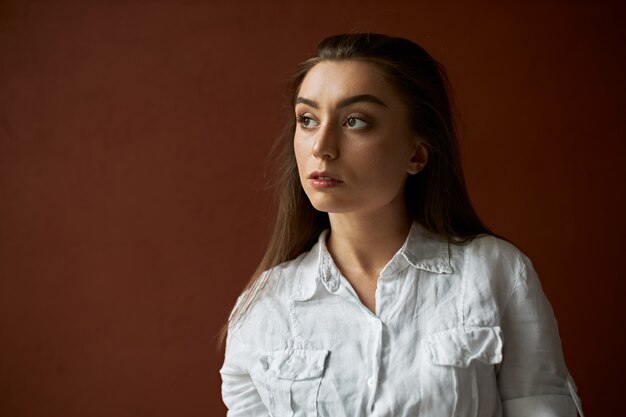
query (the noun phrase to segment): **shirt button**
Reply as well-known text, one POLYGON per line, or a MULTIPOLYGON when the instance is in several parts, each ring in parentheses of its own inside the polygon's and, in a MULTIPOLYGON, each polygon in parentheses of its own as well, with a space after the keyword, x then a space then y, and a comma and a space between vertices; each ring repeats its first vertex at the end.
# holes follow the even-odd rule
POLYGON ((374 377, 370 377, 367 381, 367 385, 370 387, 374 387, 375 383, 375 381, 374 377))

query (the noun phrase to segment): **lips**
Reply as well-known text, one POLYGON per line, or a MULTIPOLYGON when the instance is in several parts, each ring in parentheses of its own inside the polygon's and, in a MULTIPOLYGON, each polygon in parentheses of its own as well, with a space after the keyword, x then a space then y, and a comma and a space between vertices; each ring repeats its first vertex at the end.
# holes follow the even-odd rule
POLYGON ((336 177, 332 174, 326 171, 325 171, 320 172, 316 171, 311 173, 308 177, 308 179, 310 179, 324 181, 338 182, 342 182, 341 180, 336 177))
POLYGON ((343 182, 334 176, 334 174, 324 171, 320 172, 316 171, 311 173, 308 178, 309 184, 314 188, 320 191, 332 189, 336 187, 340 187, 343 182))

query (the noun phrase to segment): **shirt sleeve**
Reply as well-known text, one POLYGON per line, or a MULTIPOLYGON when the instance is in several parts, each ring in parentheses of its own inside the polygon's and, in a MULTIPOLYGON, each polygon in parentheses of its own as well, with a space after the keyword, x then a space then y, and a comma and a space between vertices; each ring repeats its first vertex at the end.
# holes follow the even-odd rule
MULTIPOLYGON (((270 417, 269 412, 260 397, 253 383, 248 370, 252 357, 250 348, 239 335, 240 327, 231 327, 228 331, 226 339, 225 350, 225 355, 223 365, 220 371, 222 382, 221 389, 223 401, 228 410, 227 417, 270 417)), ((242 297, 236 302, 239 303, 242 297)))
POLYGON ((530 260, 524 257, 521 270, 514 284, 502 317, 502 327, 504 339, 503 360, 498 369, 498 385, 503 403, 503 416, 508 417, 576 417, 577 413, 584 417, 573 379, 569 373, 564 360, 557 324, 552 308, 542 289, 540 282, 530 260))

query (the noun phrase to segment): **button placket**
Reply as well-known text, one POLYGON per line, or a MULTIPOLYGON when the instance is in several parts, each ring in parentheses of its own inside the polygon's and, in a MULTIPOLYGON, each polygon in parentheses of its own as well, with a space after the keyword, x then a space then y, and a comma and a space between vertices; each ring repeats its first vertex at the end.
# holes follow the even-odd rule
POLYGON ((378 376, 382 350, 381 341, 382 343, 382 322, 377 318, 371 318, 372 335, 374 340, 376 341, 372 359, 371 368, 371 376, 367 379, 367 384, 371 389, 375 388, 378 376))

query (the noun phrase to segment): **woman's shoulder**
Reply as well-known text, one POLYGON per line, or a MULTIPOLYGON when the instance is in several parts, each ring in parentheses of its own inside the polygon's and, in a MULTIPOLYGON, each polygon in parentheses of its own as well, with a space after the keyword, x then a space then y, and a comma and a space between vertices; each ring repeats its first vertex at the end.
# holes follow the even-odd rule
POLYGON ((235 303, 235 308, 245 301, 247 297, 252 297, 253 301, 249 305, 243 321, 239 325, 237 331, 246 339, 260 341, 262 346, 264 339, 268 344, 272 343, 273 338, 281 338, 290 332, 289 303, 296 285, 296 280, 301 263, 305 260, 308 252, 304 252, 295 258, 281 263, 260 273, 255 286, 242 292, 235 303))
POLYGON ((292 295, 300 269, 310 253, 310 251, 306 251, 292 259, 283 262, 262 272, 259 279, 267 281, 272 290, 265 296, 269 297, 278 297, 282 299, 287 299, 292 295))
POLYGON ((488 234, 484 234, 476 237, 467 243, 462 245, 460 250, 464 255, 466 259, 489 264, 509 265, 514 268, 522 268, 526 264, 530 263, 528 256, 515 244, 503 238, 488 234))
POLYGON ((464 317, 470 322, 484 322, 499 323, 494 318, 502 315, 514 294, 525 291, 537 293, 541 288, 541 284, 530 260, 524 252, 514 243, 492 235, 482 235, 463 245, 450 245, 457 247, 451 251, 456 253, 452 260, 453 275, 452 282, 458 283, 463 300, 462 305, 466 308, 464 317))
POLYGON ((462 245, 451 245, 451 252, 453 269, 467 281, 471 281, 474 287, 489 287, 503 296, 509 293, 519 279, 526 276, 530 273, 534 273, 533 264, 527 255, 515 244, 502 238, 491 235, 481 235, 462 245))

